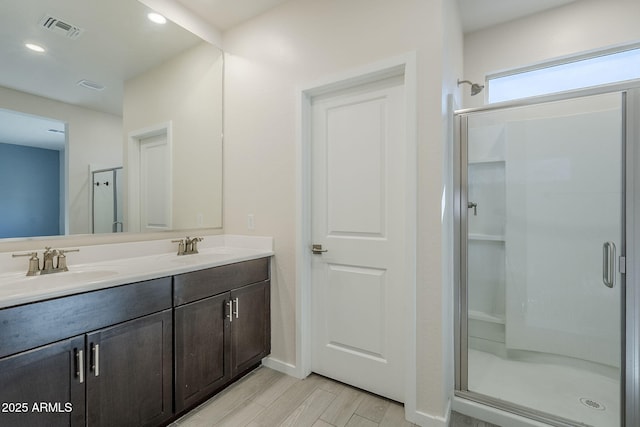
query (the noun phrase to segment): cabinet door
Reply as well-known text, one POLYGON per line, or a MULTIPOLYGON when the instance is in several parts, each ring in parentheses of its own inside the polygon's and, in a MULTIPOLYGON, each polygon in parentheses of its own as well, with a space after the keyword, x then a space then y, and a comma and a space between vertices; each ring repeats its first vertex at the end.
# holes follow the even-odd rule
POLYGON ((45 427, 62 426, 82 426, 85 422, 85 387, 82 369, 83 361, 84 337, 80 336, 0 359, 0 425, 5 426, 45 427))
POLYGON ((239 374, 259 363, 261 359, 270 353, 270 281, 265 281, 237 289, 231 292, 231 298, 233 302, 233 318, 231 324, 231 353, 232 375, 239 374))
POLYGON ((228 352, 229 323, 226 318, 230 309, 228 308, 229 292, 220 295, 211 297, 175 308, 175 346, 176 368, 176 411, 179 412, 197 403, 228 381, 231 373, 228 352))
POLYGON ((172 318, 171 309, 130 321, 92 333, 87 335, 88 366, 87 379, 87 407, 89 426, 112 426, 125 427, 158 425, 172 416, 172 318))

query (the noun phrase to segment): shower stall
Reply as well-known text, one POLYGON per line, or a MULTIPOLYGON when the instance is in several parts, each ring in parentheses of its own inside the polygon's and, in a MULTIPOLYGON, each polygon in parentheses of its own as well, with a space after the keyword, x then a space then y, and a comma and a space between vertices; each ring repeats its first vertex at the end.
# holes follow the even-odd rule
POLYGON ((123 167, 116 167, 105 169, 93 170, 90 172, 92 185, 91 219, 92 233, 115 233, 124 231, 123 212, 122 175, 123 171, 123 167))
POLYGON ((629 313, 626 307, 630 286, 627 271, 627 188, 634 181, 627 169, 635 160, 629 159, 628 90, 585 92, 572 97, 550 98, 543 102, 512 104, 456 112, 457 182, 456 258, 458 262, 456 284, 456 397, 555 426, 617 427, 638 414, 626 402, 629 393, 637 392, 637 377, 628 372, 637 362, 637 347, 625 345, 629 314, 637 324, 637 312, 629 313))

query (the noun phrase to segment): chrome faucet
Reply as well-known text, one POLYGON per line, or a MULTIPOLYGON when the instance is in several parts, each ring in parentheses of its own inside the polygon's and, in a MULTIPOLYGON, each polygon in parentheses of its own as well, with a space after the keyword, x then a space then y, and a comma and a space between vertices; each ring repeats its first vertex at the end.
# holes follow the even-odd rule
POLYGON ((37 252, 33 252, 22 254, 12 254, 12 257, 16 257, 29 256, 29 266, 26 275, 31 276, 55 273, 64 271, 68 271, 68 268, 65 254, 69 252, 78 252, 80 249, 71 249, 63 250, 53 249, 50 247, 45 247, 43 254, 43 265, 41 270, 40 267, 40 263, 37 252))
POLYGON ((204 239, 201 237, 197 237, 191 238, 187 236, 185 239, 173 240, 171 241, 175 243, 179 243, 177 255, 179 256, 183 255, 196 254, 198 253, 197 243, 204 239))

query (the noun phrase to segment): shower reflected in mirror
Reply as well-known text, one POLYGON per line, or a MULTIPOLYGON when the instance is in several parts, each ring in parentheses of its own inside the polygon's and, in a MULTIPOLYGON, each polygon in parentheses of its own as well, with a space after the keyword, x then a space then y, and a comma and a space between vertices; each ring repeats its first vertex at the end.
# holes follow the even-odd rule
POLYGON ((112 233, 123 232, 124 229, 122 207, 122 167, 116 167, 112 168, 94 170, 91 172, 92 178, 92 231, 94 234, 101 233, 112 233))

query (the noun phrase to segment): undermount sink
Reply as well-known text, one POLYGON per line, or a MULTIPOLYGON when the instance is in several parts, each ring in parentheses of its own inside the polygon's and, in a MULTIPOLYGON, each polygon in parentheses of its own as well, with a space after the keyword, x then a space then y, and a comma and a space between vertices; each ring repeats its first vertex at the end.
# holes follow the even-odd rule
POLYGON ((207 248, 202 250, 198 253, 179 256, 174 254, 169 258, 169 262, 180 265, 186 265, 197 264, 227 257, 234 254, 233 249, 223 247, 219 248, 207 248))
POLYGON ((78 282, 89 283, 104 279, 119 273, 114 270, 98 270, 88 269, 86 270, 71 270, 64 272, 60 272, 48 274, 40 274, 33 276, 27 276, 23 273, 11 273, 0 276, 0 287, 6 290, 13 288, 20 289, 32 287, 46 286, 49 287, 72 282, 78 282))
MULTIPOLYGON (((59 273, 55 273, 57 274, 69 276, 83 280, 87 280, 91 281, 101 279, 118 274, 118 272, 114 270, 70 270, 70 271, 59 273)), ((40 276, 41 277, 45 277, 48 275, 40 276)))

